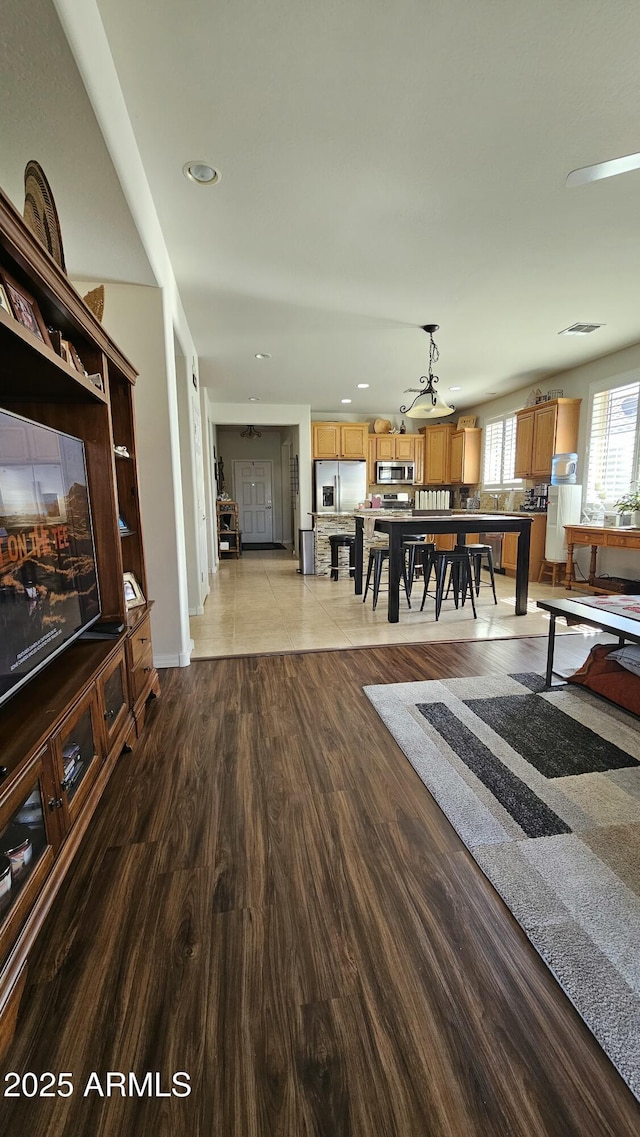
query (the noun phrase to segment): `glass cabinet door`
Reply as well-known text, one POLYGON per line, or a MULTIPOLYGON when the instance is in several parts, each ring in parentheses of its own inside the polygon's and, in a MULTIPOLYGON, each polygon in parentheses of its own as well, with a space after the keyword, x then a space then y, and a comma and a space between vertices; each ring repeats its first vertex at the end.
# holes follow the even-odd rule
POLYGON ((91 709, 87 708, 83 713, 63 740, 62 748, 63 766, 63 779, 60 787, 66 792, 68 803, 72 802, 90 766, 96 755, 96 748, 94 742, 91 709))
POLYGON ((50 771, 48 751, 44 751, 31 765, 16 785, 0 799, 0 959, 4 957, 16 933, 25 920, 53 863, 54 848, 58 845, 58 829, 49 814, 47 788, 50 771), (43 769, 43 754, 47 762, 47 778, 43 769))
POLYGON ((101 734, 98 720, 97 693, 94 687, 81 701, 62 726, 55 737, 55 744, 61 800, 67 825, 72 825, 98 772, 102 754, 101 734))
POLYGON ((100 695, 100 708, 105 725, 106 747, 106 757, 110 756, 113 745, 117 743, 121 728, 129 713, 129 704, 124 649, 112 660, 97 682, 100 695))
POLYGON ((45 826, 44 813, 40 783, 38 782, 22 801, 0 833, 0 917, 14 903, 36 867, 48 843, 45 826))

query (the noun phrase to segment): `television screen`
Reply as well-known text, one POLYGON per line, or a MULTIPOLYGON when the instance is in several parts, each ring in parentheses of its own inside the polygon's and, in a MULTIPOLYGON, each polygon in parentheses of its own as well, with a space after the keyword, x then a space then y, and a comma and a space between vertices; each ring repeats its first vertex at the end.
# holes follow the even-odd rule
POLYGON ((81 440, 33 422, 0 409, 0 705, 101 615, 84 447, 81 440))

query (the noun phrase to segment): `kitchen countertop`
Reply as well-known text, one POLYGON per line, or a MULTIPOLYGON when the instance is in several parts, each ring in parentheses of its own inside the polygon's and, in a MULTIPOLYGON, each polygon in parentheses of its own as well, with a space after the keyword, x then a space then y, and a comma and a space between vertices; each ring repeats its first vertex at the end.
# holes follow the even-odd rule
POLYGON ((347 512, 335 512, 309 513, 312 518, 350 518, 362 516, 389 517, 408 517, 449 516, 454 515, 470 517, 502 516, 507 517, 546 516, 546 511, 530 510, 515 510, 511 511, 501 510, 484 511, 480 510, 446 509, 416 510, 412 508, 405 510, 397 509, 387 510, 381 509, 375 509, 355 510, 347 512))

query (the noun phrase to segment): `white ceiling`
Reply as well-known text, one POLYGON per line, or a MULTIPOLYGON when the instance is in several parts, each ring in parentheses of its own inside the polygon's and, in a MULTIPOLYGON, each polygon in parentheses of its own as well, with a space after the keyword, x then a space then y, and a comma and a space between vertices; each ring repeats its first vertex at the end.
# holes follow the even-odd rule
MULTIPOLYGON (((183 6, 171 0, 97 0, 200 359, 200 376, 217 402, 261 397, 265 402, 310 403, 314 411, 390 412, 426 369, 428 340, 418 326, 438 322, 440 388, 459 384, 458 408, 537 382, 543 377, 640 340, 638 297, 640 171, 570 191, 564 180, 571 169, 640 149, 640 7, 625 0, 395 0, 348 0, 343 4, 301 0, 194 0, 183 6), (222 170, 222 182, 211 189, 190 185, 180 172, 187 159, 204 159, 222 170), (603 322, 607 326, 589 337, 558 337, 559 330, 577 321, 603 322), (271 360, 255 361, 255 352, 270 352, 271 360)), ((120 212, 117 184, 102 172, 95 183, 107 223, 93 225, 90 269, 71 221, 64 231, 71 274, 115 276, 112 228, 120 212)), ((121 279, 140 279, 148 271, 128 233, 116 240, 121 279)), ((41 79, 60 97, 60 84, 49 70, 41 79)), ((78 197, 82 177, 67 186, 78 197)))

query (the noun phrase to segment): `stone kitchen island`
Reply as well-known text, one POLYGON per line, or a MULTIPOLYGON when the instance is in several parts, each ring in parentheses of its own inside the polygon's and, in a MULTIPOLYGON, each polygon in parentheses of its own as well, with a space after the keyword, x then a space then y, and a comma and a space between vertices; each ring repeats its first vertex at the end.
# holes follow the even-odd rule
MULTIPOLYGON (((388 510, 377 509, 373 510, 363 510, 354 515, 354 511, 346 513, 312 513, 315 536, 315 574, 319 576, 329 576, 331 567, 331 547, 329 541, 330 536, 337 534, 346 534, 355 536, 355 516, 382 518, 412 518, 413 510, 388 510)), ((365 567, 367 562, 369 547, 373 544, 380 544, 386 539, 379 533, 369 537, 365 525, 364 546, 365 567)), ((339 549, 341 576, 347 573, 349 549, 339 549)))

